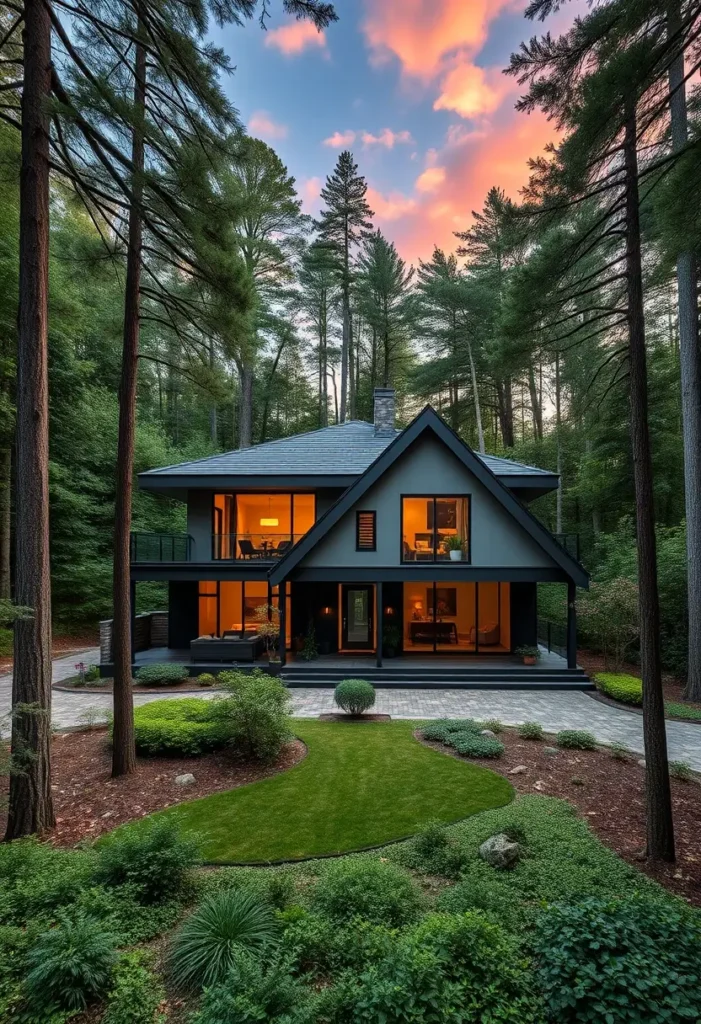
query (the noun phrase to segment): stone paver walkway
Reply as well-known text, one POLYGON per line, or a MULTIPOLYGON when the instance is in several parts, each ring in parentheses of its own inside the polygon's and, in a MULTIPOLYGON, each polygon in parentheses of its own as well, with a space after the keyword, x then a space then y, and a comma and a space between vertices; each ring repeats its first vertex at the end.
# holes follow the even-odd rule
MULTIPOLYGON (((585 729, 592 732, 601 743, 621 742, 634 752, 643 754, 642 716, 598 702, 582 691, 502 691, 391 689, 378 689, 375 712, 408 719, 428 719, 446 717, 496 718, 511 726, 526 721, 538 721, 548 733, 566 728, 585 729)), ((111 695, 85 691, 73 694, 54 691, 52 717, 55 727, 64 728, 84 724, 86 717, 105 715, 111 707, 111 695)), ((701 726, 679 722, 667 722, 667 731, 670 759, 687 761, 696 771, 701 771, 701 726)), ((315 717, 322 713, 335 711, 332 688, 300 688, 291 690, 294 715, 301 717, 315 717)), ((56 682, 75 674, 75 663, 81 659, 87 664, 97 661, 97 649, 54 660, 53 677, 56 682)), ((11 693, 11 675, 0 676, 0 718, 9 712, 11 693)), ((135 704, 139 705, 170 696, 157 694, 135 694, 135 704)), ((212 694, 198 693, 204 699, 211 698, 212 694)))

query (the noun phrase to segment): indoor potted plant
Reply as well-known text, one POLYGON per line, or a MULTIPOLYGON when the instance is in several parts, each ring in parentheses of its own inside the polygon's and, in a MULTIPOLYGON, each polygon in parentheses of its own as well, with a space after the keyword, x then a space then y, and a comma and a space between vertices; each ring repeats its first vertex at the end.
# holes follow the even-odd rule
POLYGON ((530 665, 535 665, 540 660, 541 654, 538 647, 525 645, 516 648, 514 653, 522 658, 523 664, 530 665))
POLYGON ((448 553, 451 561, 459 561, 463 559, 464 549, 464 544, 462 538, 457 534, 454 535, 450 534, 443 542, 445 549, 448 553))

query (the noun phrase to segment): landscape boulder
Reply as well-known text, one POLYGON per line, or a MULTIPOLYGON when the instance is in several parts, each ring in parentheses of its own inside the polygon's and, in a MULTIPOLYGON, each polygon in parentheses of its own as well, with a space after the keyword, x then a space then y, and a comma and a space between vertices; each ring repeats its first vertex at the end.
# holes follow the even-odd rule
POLYGON ((496 734, 491 730, 486 728, 480 731, 480 736, 491 738, 496 738, 496 734))
POLYGON ((196 780, 192 773, 187 773, 179 775, 175 779, 175 784, 179 786, 186 786, 194 784, 196 780))
POLYGON ((479 856, 492 867, 503 870, 511 868, 521 859, 522 849, 520 845, 514 842, 504 833, 494 835, 479 846, 479 856))

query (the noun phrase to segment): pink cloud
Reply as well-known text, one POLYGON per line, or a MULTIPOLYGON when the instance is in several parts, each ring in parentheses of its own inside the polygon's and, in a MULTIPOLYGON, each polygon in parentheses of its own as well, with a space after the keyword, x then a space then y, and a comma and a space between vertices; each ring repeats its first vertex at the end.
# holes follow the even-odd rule
POLYGON ((320 208, 320 193, 322 185, 322 181, 320 177, 314 176, 301 181, 299 187, 299 194, 302 200, 302 205, 304 212, 313 216, 318 215, 320 208))
POLYGON ((377 136, 367 131, 362 132, 361 137, 363 144, 367 146, 378 145, 391 149, 397 144, 410 144, 414 141, 409 130, 403 130, 395 132, 388 128, 384 128, 377 136))
POLYGON ((371 208, 375 213, 377 220, 381 222, 394 221, 412 212, 416 206, 416 200, 396 191, 384 195, 372 187, 368 187, 366 197, 371 208))
POLYGON ((434 110, 452 110, 464 118, 471 118, 492 113, 498 108, 507 94, 515 91, 515 81, 506 78, 498 68, 485 69, 468 62, 459 62, 443 78, 441 82, 441 92, 433 105, 434 110))
POLYGON ((259 110, 252 114, 248 125, 250 134, 260 138, 273 140, 286 138, 288 134, 288 129, 286 125, 274 121, 267 112, 263 110, 259 110))
POLYGON ((267 31, 265 38, 265 45, 269 47, 275 47, 287 56, 298 55, 307 48, 316 46, 324 49, 326 45, 325 33, 316 29, 311 22, 303 20, 293 22, 267 31))
POLYGON ((416 180, 415 187, 418 192, 425 193, 431 193, 437 191, 443 184, 445 180, 446 174, 445 168, 440 166, 430 166, 420 174, 416 180))
POLYGON ((346 148, 352 145, 356 137, 356 132, 352 130, 346 130, 342 132, 337 131, 327 138, 323 140, 323 145, 327 146, 331 148, 342 149, 346 148))

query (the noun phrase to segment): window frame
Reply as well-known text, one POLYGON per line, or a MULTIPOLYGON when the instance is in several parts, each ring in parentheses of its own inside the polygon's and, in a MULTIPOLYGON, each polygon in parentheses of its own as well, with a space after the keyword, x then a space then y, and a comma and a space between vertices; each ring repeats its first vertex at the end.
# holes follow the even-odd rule
POLYGON ((256 489, 254 490, 218 490, 211 492, 211 514, 210 518, 211 538, 211 561, 218 561, 241 562, 246 560, 236 556, 239 535, 238 530, 238 506, 237 499, 239 495, 248 495, 252 494, 264 496, 273 495, 277 496, 281 495, 289 497, 290 509, 290 537, 294 545, 295 530, 294 513, 295 497, 301 495, 313 497, 313 526, 318 518, 317 513, 318 499, 317 492, 308 490, 302 491, 267 491, 256 489), (227 536, 218 532, 217 526, 221 526, 219 511, 216 505, 216 499, 217 495, 232 499, 230 516, 232 520, 233 532, 228 535, 233 555, 227 558, 217 557, 217 537, 227 536))
POLYGON ((467 499, 467 556, 459 562, 452 562, 451 566, 472 565, 472 492, 432 493, 420 492, 422 493, 400 493, 400 532, 399 536, 400 552, 400 564, 415 566, 434 566, 438 564, 443 564, 450 560, 437 558, 436 538, 438 530, 436 525, 437 519, 435 501, 442 499, 467 499), (413 560, 404 558, 404 499, 417 499, 432 500, 434 509, 433 520, 433 547, 431 559, 413 560))
POLYGON ((355 531, 356 537, 356 552, 377 552, 377 514, 376 510, 356 510, 356 527, 355 531), (372 520, 372 546, 361 545, 360 540, 360 516, 370 516, 372 520))

